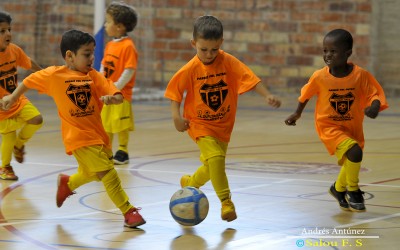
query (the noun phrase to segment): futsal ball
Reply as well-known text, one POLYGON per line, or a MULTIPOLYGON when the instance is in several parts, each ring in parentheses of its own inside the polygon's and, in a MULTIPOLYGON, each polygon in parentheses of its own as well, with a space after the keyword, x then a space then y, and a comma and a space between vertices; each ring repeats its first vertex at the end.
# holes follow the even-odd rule
POLYGON ((192 187, 184 187, 173 194, 170 200, 169 208, 172 216, 175 221, 182 225, 189 226, 194 226, 202 222, 206 217, 208 213, 209 209, 209 203, 207 198, 205 194, 200 190, 196 188, 192 187))

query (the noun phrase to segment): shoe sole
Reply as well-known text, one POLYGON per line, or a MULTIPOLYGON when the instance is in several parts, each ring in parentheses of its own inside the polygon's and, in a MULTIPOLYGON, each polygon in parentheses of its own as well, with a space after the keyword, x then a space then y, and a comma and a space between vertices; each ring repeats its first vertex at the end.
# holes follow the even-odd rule
POLYGON ((349 207, 350 211, 355 212, 366 212, 366 209, 361 210, 355 209, 351 207, 350 208, 349 207))
POLYGON ((222 219, 228 222, 230 222, 236 219, 237 219, 236 211, 235 213, 234 211, 232 212, 226 213, 223 217, 222 215, 222 219))
POLYGON ((128 164, 130 162, 128 160, 123 162, 118 161, 114 159, 113 161, 115 163, 113 164, 120 165, 128 164))
MULTIPOLYGON (((361 210, 360 209, 356 209, 352 207, 349 205, 349 210, 353 212, 366 212, 366 208, 365 208, 361 210)), ((350 204, 348 200, 347 201, 347 197, 346 196, 346 201, 350 204)))
POLYGON ((334 198, 336 198, 334 199, 338 202, 340 209, 342 209, 344 211, 351 211, 350 206, 346 208, 347 207, 342 207, 336 197, 331 191, 329 188, 329 194, 334 198))
POLYGON ((133 228, 135 228, 142 225, 146 223, 146 221, 144 220, 138 223, 133 225, 129 225, 125 223, 124 222, 124 227, 133 228))
POLYGON ((18 177, 14 178, 4 178, 0 177, 0 179, 5 180, 9 180, 14 181, 18 180, 18 177))
POLYGON ((58 193, 60 186, 61 179, 61 175, 58 175, 57 184, 56 200, 56 203, 57 207, 61 207, 62 205, 63 204, 59 205, 58 202, 58 193))

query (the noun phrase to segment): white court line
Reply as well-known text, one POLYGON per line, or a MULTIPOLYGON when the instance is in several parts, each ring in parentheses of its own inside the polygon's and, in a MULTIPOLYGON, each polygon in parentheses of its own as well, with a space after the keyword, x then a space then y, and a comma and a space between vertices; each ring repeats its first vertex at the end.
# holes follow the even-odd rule
POLYGON ((334 228, 345 228, 349 227, 356 226, 372 222, 383 220, 399 217, 400 217, 400 213, 395 213, 397 214, 388 215, 374 218, 370 219, 362 220, 358 222, 351 223, 337 226, 334 228))
MULTIPOLYGON (((266 177, 248 176, 232 175, 228 175, 233 177, 248 178, 257 178, 270 179, 281 180, 273 183, 264 184, 235 189, 232 189, 232 192, 247 190, 257 188, 269 186, 276 184, 285 183, 295 181, 318 182, 325 183, 329 181, 323 181, 307 179, 287 179, 289 178, 284 179, 276 177, 266 177)), ((379 221, 392 218, 399 217, 400 213, 389 215, 359 221, 357 222, 341 225, 336 226, 336 228, 341 228, 350 227, 372 222, 379 221)), ((133 169, 124 169, 118 168, 118 170, 132 171, 149 172, 172 173, 182 173, 184 172, 168 171, 155 170, 133 169)), ((69 218, 75 218, 102 213, 104 211, 95 211, 97 212, 86 213, 63 217, 56 217, 52 219, 69 218)), ((23 222, 0 223, 0 226, 12 225, 19 224, 30 223, 31 221, 27 220, 23 222)), ((143 207, 156 206, 154 205, 168 204, 170 201, 159 202, 146 204, 142 205, 143 207)), ((390 187, 399 188, 400 186, 387 185, 377 184, 365 184, 359 183, 362 185, 373 186, 390 187)), ((60 166, 59 164, 50 164, 46 163, 46 164, 37 163, 35 164, 54 166, 52 165, 60 166)), ((106 210, 106 212, 114 212, 119 210, 117 209, 112 209, 110 210, 106 210)), ((207 196, 215 196, 215 194, 210 194, 207 196)), ((70 166, 65 164, 64 164, 62 166, 70 166)), ((43 220, 49 220, 48 218, 43 220)))
MULTIPOLYGON (((31 220, 27 219, 24 221, 14 222, 0 223, 0 227, 5 226, 13 225, 30 223, 33 221, 37 222, 38 221, 61 220, 59 219, 70 219, 82 217, 99 214, 101 213, 108 212, 112 213, 113 212, 117 212, 120 210, 117 208, 113 208, 115 209, 111 209, 102 211, 96 211, 94 212, 77 214, 65 216, 59 216, 51 218, 43 219, 39 219, 31 220)), ((268 186, 275 184, 276 183, 268 183, 270 184, 255 185, 250 187, 235 189, 231 190, 234 192, 244 190, 251 189, 268 186)), ((170 200, 165 200, 167 201, 162 201, 158 202, 143 204, 139 207, 148 207, 161 205, 165 204, 169 204, 170 200)), ((211 193, 213 194, 207 194, 207 196, 216 196, 216 194, 211 193)), ((284 180, 278 183, 286 182, 286 180, 284 180)))
POLYGON ((309 238, 328 239, 377 239, 381 237, 376 235, 370 236, 365 236, 361 235, 353 236, 348 236, 344 235, 336 236, 316 235, 296 235, 294 236, 286 236, 286 238, 293 239, 304 239, 309 238))
MULTIPOLYGON (((265 176, 253 176, 239 175, 229 174, 229 177, 245 178, 266 179, 280 180, 301 181, 309 182, 322 183, 331 183, 331 181, 325 181, 313 179, 306 179, 298 178, 300 179, 292 178, 271 177, 265 176)), ((176 174, 186 174, 186 172, 177 171, 155 170, 143 169, 139 169, 123 168, 115 167, 116 170, 121 171, 126 171, 147 172, 163 173, 176 174)), ((359 183, 360 185, 365 186, 387 187, 390 188, 400 188, 400 185, 395 185, 377 184, 363 183, 359 183)), ((78 165, 74 164, 72 165, 68 164, 64 164, 60 165, 60 164, 38 163, 30 163, 28 164, 37 165, 59 166, 62 167, 62 166, 69 167, 75 167, 78 165)))
MULTIPOLYGON (((313 179, 291 178, 272 177, 264 176, 253 176, 239 175, 229 174, 229 177, 245 178, 266 179, 280 180, 289 181, 302 181, 309 182, 326 183, 330 183, 333 181, 326 181, 313 179)), ((127 171, 148 172, 162 173, 181 174, 187 174, 187 172, 175 171, 158 170, 140 169, 134 169, 118 168, 114 168, 121 171, 127 171)), ((400 188, 400 185, 392 185, 378 184, 362 183, 358 183, 362 186, 368 186, 385 187, 400 188)))
MULTIPOLYGON (((274 245, 280 244, 285 241, 290 241, 290 239, 286 238, 285 239, 285 235, 279 235, 272 233, 266 233, 264 234, 255 235, 253 236, 244 238, 227 242, 226 247, 228 249, 245 249, 260 250, 271 249, 271 246, 274 245)), ((212 247, 215 247, 219 245, 216 245, 212 247)))

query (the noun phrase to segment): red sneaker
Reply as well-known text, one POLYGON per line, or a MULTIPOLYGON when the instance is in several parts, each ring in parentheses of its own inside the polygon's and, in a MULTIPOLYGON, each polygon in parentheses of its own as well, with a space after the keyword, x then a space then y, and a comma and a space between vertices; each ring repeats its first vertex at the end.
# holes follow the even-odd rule
POLYGON ((67 184, 69 180, 69 176, 64 174, 59 174, 58 179, 58 186, 56 198, 57 207, 61 207, 66 199, 67 198, 71 195, 75 194, 75 192, 71 191, 67 184))
POLYGON ((18 176, 16 176, 13 170, 12 166, 8 165, 4 167, 0 167, 0 179, 7 180, 18 180, 18 176))
POLYGON ((124 224, 125 227, 133 228, 137 227, 146 223, 146 222, 143 218, 139 213, 138 210, 142 209, 133 207, 124 215, 125 219, 124 224))
POLYGON ((24 159, 25 150, 24 152, 24 147, 23 145, 20 149, 15 146, 14 147, 13 151, 15 160, 19 163, 21 163, 25 160, 24 159))

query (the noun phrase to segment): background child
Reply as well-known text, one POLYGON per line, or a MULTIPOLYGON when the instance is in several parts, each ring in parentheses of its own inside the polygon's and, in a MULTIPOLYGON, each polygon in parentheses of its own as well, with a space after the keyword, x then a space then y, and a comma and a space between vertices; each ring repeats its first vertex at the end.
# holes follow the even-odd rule
POLYGON ((238 99, 238 95, 254 89, 258 93, 264 97, 268 104, 274 107, 280 107, 280 100, 275 97, 260 83, 260 79, 245 65, 236 58, 220 49, 223 42, 223 27, 221 22, 213 16, 202 16, 197 19, 194 24, 193 39, 191 43, 197 54, 173 76, 168 85, 164 96, 171 100, 172 119, 177 130, 182 132, 187 130, 189 135, 197 144, 200 150, 200 159, 203 164, 192 176, 186 175, 181 178, 181 187, 190 186, 199 188, 210 180, 217 195, 222 203, 221 218, 227 221, 231 221, 237 218, 235 208, 231 199, 231 195, 225 168, 225 160, 227 149, 234 123, 238 99), (180 113, 180 107, 184 94, 186 93, 183 117, 180 113))
POLYGON ((123 98, 119 90, 100 73, 92 69, 94 57, 95 40, 90 34, 75 30, 70 30, 63 34, 60 47, 62 55, 66 62, 66 66, 52 66, 32 74, 24 80, 12 94, 3 98, 3 107, 7 109, 29 88, 35 89, 52 97, 56 103, 62 127, 62 135, 67 154, 74 155, 78 163, 77 172, 71 176, 60 174, 58 178, 58 187, 56 199, 57 206, 61 207, 66 198, 75 193, 72 191, 80 186, 93 181, 99 181, 103 183, 109 197, 125 216, 125 227, 135 227, 146 223, 136 208, 132 206, 127 195, 121 186, 121 182, 112 162, 112 152, 109 139, 102 125, 100 113, 103 104, 116 104, 121 103, 123 98))
POLYGON ((119 146, 114 156, 114 164, 127 164, 129 160, 128 148, 129 134, 134 128, 133 113, 131 105, 133 88, 135 83, 137 63, 137 51, 133 41, 126 33, 133 31, 136 26, 138 17, 136 10, 132 7, 123 3, 112 2, 106 9, 105 26, 105 32, 114 39, 106 44, 100 72, 104 72, 105 77, 111 80, 122 93, 124 99, 122 104, 114 105, 105 105, 101 114, 104 127, 112 144, 113 138, 113 134, 118 133, 119 146))
POLYGON ((331 155, 335 154, 338 159, 338 163, 342 168, 335 183, 330 188, 329 192, 339 203, 341 209, 355 211, 365 211, 363 193, 359 188, 359 172, 363 155, 364 142, 363 127, 364 114, 373 119, 377 117, 378 113, 388 107, 383 90, 374 77, 367 71, 348 61, 352 53, 353 39, 348 31, 341 29, 335 29, 328 33, 323 40, 323 58, 327 66, 315 72, 311 77, 308 82, 301 90, 297 110, 284 121, 288 125, 295 125, 307 103, 312 96, 317 95, 317 102, 315 110, 315 124, 318 135, 331 155))
MULTIPOLYGON (((13 152, 16 161, 20 163, 24 162, 24 156, 25 152, 24 145, 35 133, 42 125, 43 121, 41 114, 37 109, 26 97, 22 95, 9 110, 0 110, 0 132, 2 137, 1 150, 1 158, 2 162, 0 170, 0 178, 4 180, 18 180, 18 176, 16 176, 11 165, 10 165, 13 152), (20 129, 18 133, 16 131, 20 129)), ((11 25, 12 19, 9 13, 0 11, 0 98, 13 92, 18 85, 17 72, 17 68, 20 67, 34 71, 41 70, 40 66, 28 57, 21 48, 11 42, 11 25)))

